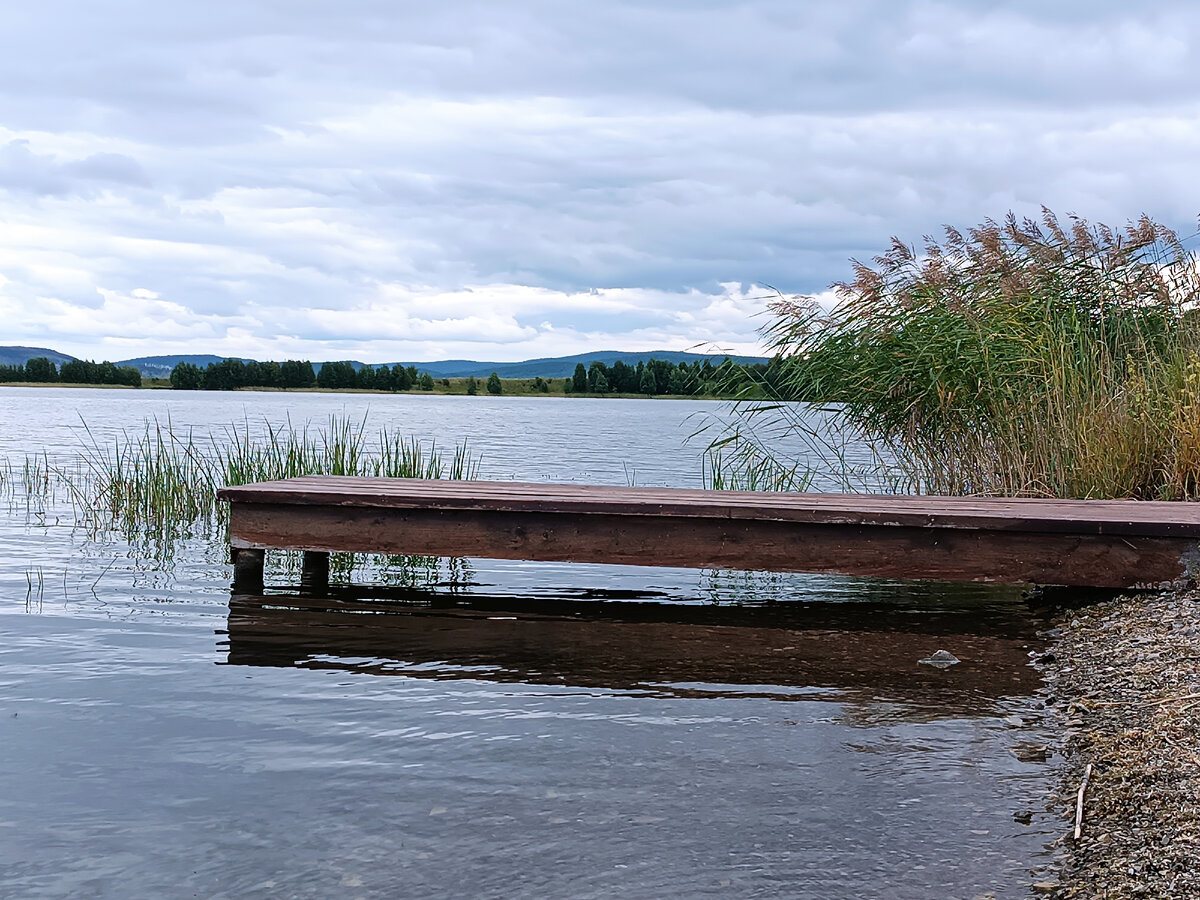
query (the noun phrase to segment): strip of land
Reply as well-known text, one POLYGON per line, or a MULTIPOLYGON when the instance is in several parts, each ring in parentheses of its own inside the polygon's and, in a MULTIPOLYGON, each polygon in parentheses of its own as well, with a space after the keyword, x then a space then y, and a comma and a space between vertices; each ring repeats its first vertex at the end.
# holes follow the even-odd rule
POLYGON ((1061 714, 1066 732, 1061 804, 1065 819, 1061 874, 1057 886, 1044 888, 1060 900, 1148 898, 1200 898, 1200 592, 1128 596, 1062 614, 1056 646, 1042 659, 1050 693, 1048 701, 1061 714), (1080 839, 1073 838, 1079 791, 1088 763, 1093 766, 1084 796, 1080 839))
MULTIPOLYGON (((598 393, 582 392, 566 393, 561 390, 561 379, 556 379, 557 389, 548 391, 537 389, 535 381, 526 379, 501 379, 502 389, 498 396, 541 397, 560 399, 569 398, 642 399, 675 399, 715 401, 733 399, 727 394, 684 394, 598 393)), ((324 393, 392 395, 398 394, 420 395, 466 396, 472 394, 466 379, 447 379, 448 385, 438 381, 428 390, 389 391, 361 388, 330 388, 312 387, 290 388, 264 387, 244 387, 228 389, 237 392, 279 393, 324 393)), ((147 389, 172 390, 169 379, 145 378, 139 386, 56 382, 0 382, 0 387, 41 388, 89 388, 130 390, 147 389)), ((473 393, 481 396, 490 396, 486 390, 478 389, 473 393)))

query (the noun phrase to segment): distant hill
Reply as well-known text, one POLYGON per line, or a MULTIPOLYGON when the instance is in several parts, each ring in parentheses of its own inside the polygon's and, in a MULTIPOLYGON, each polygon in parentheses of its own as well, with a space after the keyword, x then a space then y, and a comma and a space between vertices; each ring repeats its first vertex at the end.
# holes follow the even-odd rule
MULTIPOLYGON (((561 357, 532 359, 518 362, 494 362, 467 360, 449 360, 388 363, 384 365, 413 366, 438 378, 466 377, 471 376, 486 378, 493 371, 506 378, 560 378, 570 376, 580 362, 586 368, 595 360, 610 366, 619 360, 633 366, 653 358, 677 364, 709 360, 716 366, 726 358, 744 364, 766 363, 767 357, 713 355, 674 351, 627 352, 606 350, 561 357)), ((185 354, 142 357, 118 361, 115 365, 136 367, 145 377, 166 378, 178 363, 188 362, 202 368, 230 357, 207 354, 185 354)), ((9 346, 0 348, 0 365, 23 365, 28 359, 44 356, 59 365, 74 358, 50 349, 9 346)), ((364 367, 361 361, 350 361, 356 370, 364 367)), ((321 362, 313 362, 314 368, 319 371, 321 362)), ((249 358, 238 358, 249 363, 249 358)))
POLYGON ((491 362, 464 360, 449 360, 421 363, 399 363, 405 366, 413 365, 435 377, 486 377, 493 371, 505 378, 560 378, 570 376, 578 363, 586 368, 595 360, 610 366, 619 360, 633 366, 652 358, 677 364, 709 360, 716 366, 727 357, 738 363, 751 365, 768 361, 767 357, 714 355, 662 350, 645 352, 597 351, 564 357, 542 358, 517 362, 491 362))
POLYGON ((74 357, 46 348, 35 348, 16 346, 0 346, 0 365, 8 365, 12 366, 23 365, 30 359, 44 357, 49 359, 57 365, 71 361, 74 357))
MULTIPOLYGON (((247 364, 255 360, 243 357, 229 357, 207 354, 184 354, 180 355, 149 356, 117 361, 116 366, 131 366, 139 370, 145 377, 167 378, 176 365, 183 362, 191 363, 202 369, 210 365, 228 359, 238 359, 247 364)), ((364 364, 357 361, 350 361, 355 370, 361 369, 364 364)), ((314 371, 320 371, 322 363, 313 362, 314 371)), ((420 367, 424 364, 415 364, 420 367)))

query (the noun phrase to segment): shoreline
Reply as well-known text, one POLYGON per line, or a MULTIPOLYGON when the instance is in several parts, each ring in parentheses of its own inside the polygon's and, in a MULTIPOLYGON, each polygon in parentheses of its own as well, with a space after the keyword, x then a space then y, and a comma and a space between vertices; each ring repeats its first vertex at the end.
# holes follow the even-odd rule
POLYGON ((598 393, 574 392, 569 393, 528 390, 506 390, 498 395, 492 395, 483 390, 472 396, 464 390, 447 389, 440 385, 433 390, 390 391, 373 389, 304 387, 300 388, 284 388, 259 386, 236 388, 229 390, 178 390, 167 384, 150 383, 139 386, 83 383, 41 382, 0 382, 0 387, 45 389, 62 388, 76 388, 110 390, 138 390, 167 391, 185 394, 248 393, 341 394, 361 394, 385 396, 516 397, 532 397, 556 399, 624 399, 647 400, 692 400, 716 402, 730 402, 738 398, 707 394, 689 395, 682 394, 598 393))
POLYGON ((1075 609, 1060 610, 1055 616, 1054 643, 1039 661, 1046 684, 1046 704, 1057 716, 1064 731, 1057 808, 1064 816, 1064 835, 1059 842, 1058 881, 1037 886, 1043 894, 1060 900, 1150 898, 1169 900, 1200 897, 1200 590, 1186 592, 1124 595, 1075 609), (1088 764, 1093 766, 1085 791, 1080 839, 1074 840, 1078 795, 1088 764))

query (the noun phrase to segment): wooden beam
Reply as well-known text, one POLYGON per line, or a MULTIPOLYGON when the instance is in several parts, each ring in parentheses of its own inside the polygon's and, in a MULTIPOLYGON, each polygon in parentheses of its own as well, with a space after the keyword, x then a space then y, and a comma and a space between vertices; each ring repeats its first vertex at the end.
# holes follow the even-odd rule
POLYGON ((264 573, 265 553, 264 549, 246 546, 234 545, 231 549, 234 571, 234 575, 232 587, 234 592, 240 594, 261 594, 264 587, 264 573))
POLYGON ((301 587, 303 591, 312 595, 321 595, 328 592, 329 582, 329 553, 315 550, 305 550, 302 557, 301 578, 301 587))
POLYGON ((1112 534, 1200 538, 1200 503, 1145 501, 789 493, 650 488, 591 485, 370 478, 339 476, 307 476, 298 478, 222 488, 217 497, 228 502, 305 506, 552 513, 583 515, 605 514, 628 516, 736 519, 802 522, 814 524, 911 526, 1010 531, 1112 534))
POLYGON ((1115 588, 1176 586, 1194 577, 1200 557, 1197 538, 1127 534, 1019 531, 1008 520, 993 528, 922 527, 869 521, 851 524, 688 515, 540 512, 535 509, 421 508, 368 505, 333 505, 250 502, 240 498, 231 506, 231 534, 247 547, 605 563, 782 571, 963 581, 1012 582, 1115 588))

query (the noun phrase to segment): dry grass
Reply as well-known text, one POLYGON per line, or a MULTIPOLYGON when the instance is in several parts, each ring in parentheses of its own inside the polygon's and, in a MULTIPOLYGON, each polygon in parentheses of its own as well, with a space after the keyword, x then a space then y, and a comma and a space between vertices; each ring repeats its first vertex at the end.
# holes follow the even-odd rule
POLYGON ((1196 259, 1170 230, 1144 217, 1119 231, 1077 220, 1067 229, 1047 210, 1040 221, 989 221, 965 233, 949 227, 942 242, 928 241, 920 253, 898 240, 870 266, 856 263, 854 280, 836 286, 841 305, 829 313, 807 298, 777 298, 767 332, 786 374, 776 380, 775 396, 821 402, 836 411, 841 421, 879 445, 881 457, 895 458, 907 490, 932 493, 1166 499, 1196 499, 1200 487, 1200 281, 1196 259))

